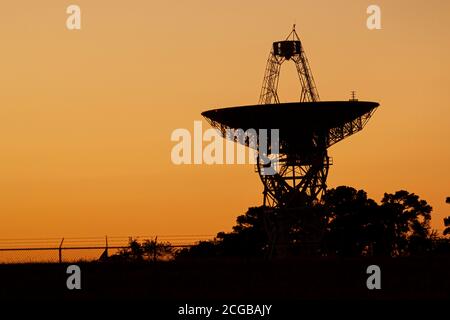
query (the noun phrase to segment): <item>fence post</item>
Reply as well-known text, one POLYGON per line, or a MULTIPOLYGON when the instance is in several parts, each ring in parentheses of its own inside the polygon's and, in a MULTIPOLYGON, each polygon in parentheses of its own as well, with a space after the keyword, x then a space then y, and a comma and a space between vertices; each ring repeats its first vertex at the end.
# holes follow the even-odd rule
POLYGON ((105 250, 106 258, 110 257, 109 256, 108 251, 108 238, 109 237, 105 236, 106 244, 105 250))
POLYGON ((62 263, 62 247, 64 240, 64 239, 63 237, 60 243, 59 250, 59 263, 62 263))

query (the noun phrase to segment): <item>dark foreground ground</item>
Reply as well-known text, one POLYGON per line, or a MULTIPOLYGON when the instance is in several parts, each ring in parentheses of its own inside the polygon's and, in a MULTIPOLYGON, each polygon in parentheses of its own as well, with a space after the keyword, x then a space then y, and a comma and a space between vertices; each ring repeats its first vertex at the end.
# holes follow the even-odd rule
POLYGON ((119 301, 123 306, 130 305, 134 302, 145 301, 155 304, 171 303, 172 313, 176 312, 175 308, 186 303, 200 304, 211 303, 281 303, 293 305, 308 302, 319 304, 324 302, 367 303, 412 301, 423 307, 436 301, 450 305, 450 257, 423 257, 419 258, 377 259, 296 259, 282 261, 228 260, 204 260, 134 264, 102 263, 80 263, 82 284, 81 290, 68 290, 66 286, 68 264, 42 264, 0 265, 0 303, 9 300, 22 301, 68 301, 73 302, 107 300, 119 301), (366 284, 367 277, 366 268, 374 263, 381 268, 381 290, 368 290, 366 284))
POLYGON ((450 257, 422 257, 379 260, 375 259, 299 259, 283 261, 231 260, 202 260, 132 264, 104 263, 80 263, 82 284, 82 290, 68 290, 66 286, 68 264, 38 264, 0 265, 0 299, 135 299, 182 300, 265 299, 353 299, 365 300, 380 299, 450 299, 450 257), (374 263, 381 268, 381 290, 368 290, 366 284, 367 277, 366 268, 374 263))

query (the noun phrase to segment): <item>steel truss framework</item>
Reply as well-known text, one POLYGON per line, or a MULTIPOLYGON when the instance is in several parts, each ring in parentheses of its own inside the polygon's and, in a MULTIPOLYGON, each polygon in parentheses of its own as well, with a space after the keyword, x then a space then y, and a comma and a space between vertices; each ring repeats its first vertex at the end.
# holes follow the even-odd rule
MULTIPOLYGON (((287 208, 312 204, 320 200, 326 191, 326 181, 330 165, 332 165, 332 160, 327 153, 327 149, 338 142, 362 130, 376 109, 374 109, 350 121, 347 122, 341 126, 330 128, 320 133, 310 135, 313 141, 311 145, 315 146, 312 150, 304 151, 301 150, 293 151, 281 141, 280 150, 280 154, 265 154, 261 156, 270 157, 272 162, 278 169, 276 175, 265 175, 264 170, 267 165, 258 159, 256 169, 264 186, 264 205, 268 207, 283 207, 287 208)), ((233 129, 219 121, 215 121, 207 117, 206 119, 212 127, 218 129, 223 137, 259 150, 259 139, 257 139, 256 144, 250 144, 248 139, 239 139, 239 135, 233 133, 233 129)), ((267 151, 270 153, 270 147, 267 151)))
MULTIPOLYGON (((327 156, 326 146, 314 142, 318 147, 313 154, 279 154, 276 159, 278 167, 277 175, 264 175, 262 170, 264 166, 258 159, 257 170, 264 186, 264 206, 271 207, 294 207, 302 204, 309 204, 320 199, 326 190, 326 180, 331 159, 327 156)), ((321 100, 302 44, 295 29, 295 25, 285 41, 274 43, 268 59, 262 88, 259 101, 260 104, 280 103, 277 92, 281 67, 284 62, 291 60, 295 64, 301 86, 300 102, 315 102, 321 100)), ((329 137, 313 137, 322 140, 329 137)))
MULTIPOLYGON (((296 119, 265 119, 257 119, 278 114, 274 112, 260 112, 265 106, 272 109, 274 104, 280 104, 274 108, 283 108, 277 93, 281 67, 285 61, 291 61, 295 64, 301 86, 300 97, 301 107, 308 108, 323 107, 305 52, 294 26, 293 30, 284 41, 274 42, 267 63, 259 100, 260 105, 255 112, 248 112, 256 106, 245 106, 240 109, 235 107, 215 110, 210 110, 211 114, 204 116, 211 125, 220 131, 223 137, 257 150, 258 157, 255 170, 258 174, 264 186, 264 223, 269 239, 267 255, 271 256, 276 245, 277 255, 284 256, 285 244, 289 243, 290 220, 300 218, 302 226, 308 225, 308 209, 311 209, 313 204, 320 202, 327 189, 326 181, 332 160, 328 155, 327 149, 338 142, 362 130, 378 106, 359 109, 347 116, 340 114, 343 118, 338 121, 329 121, 336 113, 321 112, 325 118, 304 116, 303 122, 296 122, 296 119), (258 136, 255 143, 244 137, 234 134, 233 130, 245 130, 252 125, 257 129, 264 128, 263 124, 267 124, 277 123, 280 127, 280 139, 277 153, 267 148, 263 154, 260 149, 258 136), (275 174, 266 174, 269 166, 277 168, 275 174), (307 102, 318 102, 308 107, 307 102), (271 163, 260 160, 270 158, 271 163), (303 123, 302 127, 296 127, 297 123, 303 123), (305 123, 309 119, 315 123, 305 123), (282 127, 286 124, 284 133, 282 127), (230 110, 237 110, 231 114, 230 110), (241 129, 242 124, 247 127, 241 129)), ((352 103, 359 104, 353 95, 352 99, 344 104, 348 106, 352 103)), ((297 114, 289 112, 285 115, 297 114)))
MULTIPOLYGON (((311 205, 320 201, 326 190, 326 180, 332 160, 327 153, 327 149, 334 144, 363 129, 375 110, 375 108, 340 125, 307 134, 303 139, 310 139, 309 148, 293 148, 285 141, 280 141, 280 154, 265 154, 261 154, 260 158, 270 158, 272 162, 278 169, 275 175, 265 175, 267 164, 257 159, 256 169, 264 186, 264 206, 271 208, 282 208, 287 209, 311 205)), ((319 102, 320 99, 308 61, 301 42, 295 30, 295 24, 293 29, 284 41, 274 42, 268 59, 259 101, 261 105, 280 103, 277 91, 281 66, 285 61, 292 61, 296 66, 301 86, 300 102, 319 102)), ((232 139, 236 142, 259 149, 259 145, 249 145, 248 140, 237 139, 237 135, 230 134, 230 130, 234 130, 228 124, 206 117, 207 121, 214 127, 219 130, 224 138, 232 139)), ((349 101, 357 101, 354 97, 349 101)))
POLYGON ((269 55, 267 62, 265 74, 259 101, 260 104, 265 104, 280 103, 280 102, 277 92, 281 67, 283 63, 290 60, 295 64, 301 85, 300 102, 315 102, 320 100, 320 99, 310 67, 308 60, 304 51, 303 46, 296 32, 295 25, 293 29, 287 37, 285 41, 275 42, 269 55))
MULTIPOLYGON (((314 203, 320 201, 326 190, 326 181, 329 169, 332 162, 327 153, 327 148, 341 140, 361 130, 369 119, 372 112, 355 119, 339 127, 331 128, 325 132, 313 134, 311 138, 315 148, 307 152, 301 151, 294 153, 290 152, 279 154, 276 159, 279 170, 277 174, 271 176, 263 174, 264 165, 261 161, 257 161, 257 170, 264 186, 264 206, 275 208, 290 208, 314 203)), ((300 102, 316 102, 320 99, 307 57, 294 26, 285 41, 274 43, 268 59, 259 102, 261 104, 267 104, 280 103, 277 91, 281 66, 285 62, 290 60, 295 64, 301 86, 300 102)))

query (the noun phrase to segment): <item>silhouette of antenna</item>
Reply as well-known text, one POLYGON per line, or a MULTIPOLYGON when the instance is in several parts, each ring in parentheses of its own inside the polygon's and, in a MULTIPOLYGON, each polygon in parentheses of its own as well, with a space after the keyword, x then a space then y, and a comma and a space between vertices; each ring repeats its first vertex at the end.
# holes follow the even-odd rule
POLYGON ((329 101, 319 102, 319 96, 306 55, 294 25, 286 40, 274 42, 267 63, 260 98, 260 105, 228 108, 211 110, 202 113, 212 126, 221 130, 224 137, 227 129, 261 129, 276 128, 280 130, 280 153, 276 155, 281 168, 279 172, 272 176, 262 174, 264 170, 263 165, 257 163, 257 168, 264 186, 264 204, 273 207, 287 207, 292 206, 296 199, 301 199, 305 203, 312 203, 320 199, 326 189, 326 180, 331 162, 327 154, 327 149, 334 144, 357 132, 361 131, 379 104, 375 102, 361 102, 356 99, 356 93, 352 90, 352 98, 348 101, 329 101), (277 90, 281 65, 288 61, 292 61, 297 67, 301 89, 299 102, 285 103, 280 103, 277 90))
POLYGON ((260 104, 280 103, 277 92, 281 67, 286 61, 293 61, 296 67, 299 78, 301 83, 300 102, 312 102, 319 101, 320 99, 310 67, 300 39, 295 29, 296 25, 294 23, 292 30, 288 35, 284 41, 278 41, 273 43, 272 48, 267 61, 265 73, 259 101, 260 104))
MULTIPOLYGON (((206 111, 201 113, 211 125, 222 132, 223 137, 227 137, 228 130, 247 129, 279 129, 279 154, 270 154, 272 162, 278 165, 277 173, 270 175, 265 174, 266 165, 260 158, 269 156, 260 154, 256 166, 264 187, 264 196, 263 205, 276 211, 297 208, 312 205, 320 201, 326 190, 326 183, 329 167, 332 163, 327 151, 330 146, 362 130, 378 106, 378 102, 358 101, 353 90, 350 101, 321 101, 303 45, 295 29, 295 24, 285 40, 273 42, 267 63, 258 105, 231 107, 206 111), (280 103, 277 90, 281 66, 287 62, 293 62, 297 70, 301 87, 299 101, 287 103, 280 103)), ((241 143, 258 150, 258 145, 250 145, 248 140, 241 143)))
POLYGON ((351 91, 351 99, 348 101, 358 101, 358 99, 356 97, 356 91, 351 91))

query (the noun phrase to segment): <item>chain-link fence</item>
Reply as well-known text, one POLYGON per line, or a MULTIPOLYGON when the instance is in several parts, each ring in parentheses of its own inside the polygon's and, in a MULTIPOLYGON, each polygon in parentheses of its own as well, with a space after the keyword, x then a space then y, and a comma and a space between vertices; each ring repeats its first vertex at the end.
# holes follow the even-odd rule
POLYGON ((146 240, 155 244, 164 244, 168 245, 175 250, 191 246, 199 242, 212 239, 215 236, 207 235, 170 235, 168 236, 144 236, 122 237, 118 236, 114 237, 88 237, 66 238, 5 239, 0 239, 0 263, 48 263, 90 261, 100 260, 100 259, 113 256, 121 250, 130 249, 130 241, 134 239, 138 243, 145 243, 146 240))

